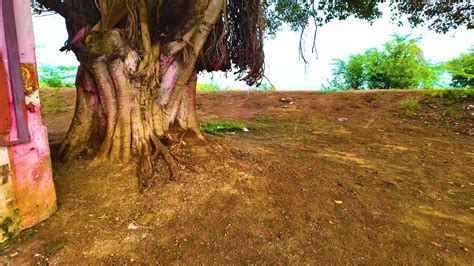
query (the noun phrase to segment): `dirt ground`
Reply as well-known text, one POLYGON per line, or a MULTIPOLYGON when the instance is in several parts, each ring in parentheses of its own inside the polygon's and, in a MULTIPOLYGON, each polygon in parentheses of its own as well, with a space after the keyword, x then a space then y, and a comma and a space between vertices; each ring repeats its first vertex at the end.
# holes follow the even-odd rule
MULTIPOLYGON (((198 113, 200 120, 242 120, 250 131, 220 136, 206 135, 209 144, 190 145, 188 139, 171 149, 182 167, 182 178, 176 182, 168 182, 164 163, 160 174, 143 194, 138 193, 135 171, 131 165, 120 165, 91 168, 81 159, 65 164, 53 161, 59 208, 53 217, 21 235, 2 248, 0 262, 16 264, 76 264, 101 263, 140 264, 189 264, 193 263, 240 264, 474 264, 474 136, 474 111, 465 109, 471 102, 463 102, 460 107, 462 118, 455 120, 446 117, 443 107, 424 104, 415 116, 408 118, 400 108, 400 101, 408 97, 423 98, 423 92, 408 91, 327 93, 307 92, 205 92, 198 94, 198 113)), ((74 90, 64 89, 59 92, 43 91, 44 118, 49 130, 53 151, 66 132, 74 109, 74 90)))

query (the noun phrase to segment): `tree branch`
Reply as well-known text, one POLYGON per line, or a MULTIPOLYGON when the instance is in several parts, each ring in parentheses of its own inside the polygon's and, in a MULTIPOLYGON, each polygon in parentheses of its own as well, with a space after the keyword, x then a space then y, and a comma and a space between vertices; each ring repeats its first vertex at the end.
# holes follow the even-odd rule
POLYGON ((74 26, 75 31, 77 31, 86 25, 90 23, 90 19, 82 14, 76 6, 72 5, 68 1, 54 0, 39 0, 37 1, 49 10, 54 11, 64 17, 66 21, 74 26))

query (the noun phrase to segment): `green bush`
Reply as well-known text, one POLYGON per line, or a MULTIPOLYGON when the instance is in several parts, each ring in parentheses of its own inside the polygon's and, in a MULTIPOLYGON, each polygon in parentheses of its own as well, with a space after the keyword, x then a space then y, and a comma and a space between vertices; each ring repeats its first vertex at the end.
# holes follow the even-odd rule
POLYGON ((421 109, 421 107, 419 103, 416 99, 412 97, 408 97, 400 102, 400 108, 406 113, 404 114, 410 117, 416 114, 417 111, 421 109))
POLYGON ((371 48, 360 54, 351 55, 347 62, 342 60, 336 60, 332 70, 333 78, 325 88, 336 88, 340 90, 384 89, 405 89, 428 88, 432 87, 439 79, 439 67, 431 64, 423 57, 423 51, 418 47, 417 43, 418 39, 409 38, 409 35, 406 36, 394 35, 393 39, 384 44, 384 49, 371 48))
POLYGON ((229 121, 225 120, 223 121, 208 121, 200 124, 200 130, 205 133, 216 135, 222 135, 223 133, 230 132, 243 131, 245 127, 245 126, 242 122, 236 121, 229 121))

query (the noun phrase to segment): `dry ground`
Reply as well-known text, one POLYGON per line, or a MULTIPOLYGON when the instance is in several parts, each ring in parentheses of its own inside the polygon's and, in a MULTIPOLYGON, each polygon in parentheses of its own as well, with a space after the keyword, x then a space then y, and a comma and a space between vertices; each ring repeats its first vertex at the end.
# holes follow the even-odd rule
MULTIPOLYGON (((189 145, 189 140, 172 148, 182 167, 182 178, 177 182, 167 182, 165 166, 148 190, 139 195, 133 168, 129 166, 106 166, 90 169, 82 159, 66 164, 53 161, 59 206, 58 212, 47 221, 24 233, 3 248, 1 261, 14 264, 51 263, 55 264, 118 263, 147 264, 151 263, 170 264, 210 263, 227 264, 317 264, 474 264, 474 163, 473 114, 465 108, 471 101, 458 106, 462 118, 453 121, 444 114, 445 106, 424 105, 415 117, 407 118, 398 103, 408 96, 422 99, 422 92, 404 91, 381 92, 374 91, 331 93, 301 92, 207 92, 198 94, 198 112, 201 120, 241 120, 251 131, 221 136, 207 136, 209 145, 189 145), (280 100, 289 97, 293 104, 280 100)), ((44 116, 54 149, 66 131, 74 109, 74 91, 65 89, 58 93, 47 90, 44 94, 44 116)))

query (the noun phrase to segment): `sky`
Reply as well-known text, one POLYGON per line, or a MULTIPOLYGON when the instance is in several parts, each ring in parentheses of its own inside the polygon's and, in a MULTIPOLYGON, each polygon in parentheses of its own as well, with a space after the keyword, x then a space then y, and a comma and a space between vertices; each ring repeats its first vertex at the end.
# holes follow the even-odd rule
MULTIPOLYGON (((266 75, 273 85, 279 90, 318 90, 331 79, 331 70, 333 59, 346 59, 352 54, 360 53, 370 48, 380 47, 391 38, 393 34, 405 35, 409 34, 413 37, 421 37, 419 45, 424 52, 424 57, 435 63, 446 61, 458 56, 462 53, 467 52, 470 46, 474 45, 474 30, 468 30, 464 28, 450 31, 446 34, 438 34, 423 27, 413 29, 407 25, 400 27, 390 22, 390 11, 388 5, 383 5, 383 17, 375 21, 372 25, 367 22, 353 18, 342 21, 333 21, 319 28, 317 32, 316 41, 317 54, 311 52, 314 25, 306 30, 306 57, 309 63, 305 65, 299 57, 298 48, 300 34, 285 28, 273 39, 265 40, 266 70, 266 75)), ((63 65, 67 66, 79 64, 72 52, 67 53, 59 52, 59 50, 67 39, 67 34, 64 21, 59 15, 48 14, 33 17, 37 50, 38 65, 63 65)), ((248 88, 244 82, 236 81, 232 73, 225 74, 215 73, 200 75, 198 82, 216 84, 223 88, 248 88)))

